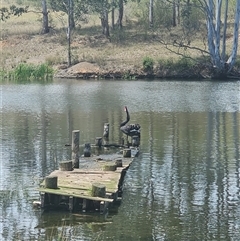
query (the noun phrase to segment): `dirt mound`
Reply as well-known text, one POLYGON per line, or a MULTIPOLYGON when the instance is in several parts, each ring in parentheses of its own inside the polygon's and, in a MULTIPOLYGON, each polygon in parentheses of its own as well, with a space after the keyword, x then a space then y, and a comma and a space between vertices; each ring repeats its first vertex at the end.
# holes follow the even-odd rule
POLYGON ((98 76, 101 71, 100 67, 95 63, 83 62, 81 62, 77 64, 66 69, 61 70, 60 69, 56 75, 56 77, 65 78, 79 78, 90 77, 94 78, 98 77, 98 76))

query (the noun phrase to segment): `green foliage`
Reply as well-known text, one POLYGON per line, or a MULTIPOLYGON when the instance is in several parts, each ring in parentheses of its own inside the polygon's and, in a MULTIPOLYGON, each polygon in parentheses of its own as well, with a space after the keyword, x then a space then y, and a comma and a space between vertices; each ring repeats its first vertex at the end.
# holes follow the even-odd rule
MULTIPOLYGON (((72 2, 73 4, 73 10, 74 22, 79 21, 86 21, 86 14, 90 13, 89 12, 89 4, 84 0, 76 0, 72 2)), ((68 6, 68 0, 64 0, 60 1, 56 0, 50 0, 48 1, 52 9, 52 10, 57 12, 61 11, 67 14, 68 14, 69 11, 68 6)))
POLYGON ((0 19, 1 21, 5 21, 10 18, 11 15, 17 16, 21 16, 22 14, 27 12, 28 10, 28 6, 24 8, 25 7, 18 7, 14 5, 11 5, 9 8, 9 9, 5 7, 0 8, 0 19))
POLYGON ((191 2, 193 3, 188 2, 182 6, 181 11, 181 17, 182 19, 181 24, 186 32, 190 33, 191 31, 195 30, 199 30, 201 23, 201 19, 204 19, 203 13, 199 7, 195 7, 197 6, 196 1, 191 2))
POLYGON ((144 71, 153 71, 154 61, 151 57, 146 56, 145 58, 144 56, 143 63, 143 67, 144 71))
POLYGON ((237 57, 235 63, 235 67, 240 68, 240 57, 237 57))
POLYGON ((176 68, 183 68, 181 69, 191 68, 194 64, 193 60, 189 58, 185 57, 183 57, 179 59, 180 60, 176 62, 175 65, 176 68))
POLYGON ((41 80, 47 80, 53 76, 53 69, 47 65, 45 64, 37 65, 37 66, 30 64, 20 63, 10 74, 13 79, 17 81, 22 81, 41 80))
POLYGON ((163 59, 165 60, 159 59, 158 62, 158 68, 171 70, 188 69, 192 68, 196 62, 195 63, 192 59, 185 57, 183 57, 176 61, 175 62, 172 58, 168 59, 163 59))
POLYGON ((122 79, 129 80, 135 80, 136 78, 136 76, 132 74, 131 73, 129 70, 127 71, 124 73, 123 72, 122 79))
POLYGON ((154 26, 158 26, 161 25, 167 27, 171 27, 172 25, 172 6, 164 1, 157 1, 155 6, 154 9, 154 26))

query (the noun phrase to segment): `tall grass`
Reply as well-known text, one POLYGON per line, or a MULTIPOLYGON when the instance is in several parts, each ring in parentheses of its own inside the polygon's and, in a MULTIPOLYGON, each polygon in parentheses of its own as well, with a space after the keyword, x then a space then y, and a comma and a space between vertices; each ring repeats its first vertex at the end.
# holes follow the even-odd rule
POLYGON ((31 64, 21 63, 11 71, 8 72, 3 70, 0 70, 0 77, 2 80, 6 79, 21 82, 40 81, 45 81, 49 80, 53 78, 53 74, 54 72, 52 68, 46 64, 35 65, 31 64))

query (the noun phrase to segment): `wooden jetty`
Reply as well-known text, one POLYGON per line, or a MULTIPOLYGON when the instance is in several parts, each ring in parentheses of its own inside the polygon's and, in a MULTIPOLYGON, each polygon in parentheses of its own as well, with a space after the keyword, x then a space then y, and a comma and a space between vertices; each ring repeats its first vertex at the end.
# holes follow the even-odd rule
MULTIPOLYGON (((48 176, 44 180, 39 189, 40 195, 40 205, 43 210, 61 208, 74 212, 100 211, 98 212, 103 213, 107 211, 109 204, 116 202, 121 197, 123 181, 127 170, 134 159, 138 154, 138 147, 133 147, 131 148, 124 148, 119 152, 117 148, 118 153, 105 154, 104 152, 99 155, 84 155, 79 158, 79 162, 76 169, 75 167, 77 154, 73 153, 74 160, 65 161, 59 163, 59 170, 55 170, 48 176)), ((73 138, 79 138, 74 131, 73 138)), ((78 153, 79 149, 73 146, 72 150, 76 149, 78 153)), ((77 141, 74 145, 78 145, 77 141)), ((103 148, 101 147, 96 147, 97 148, 103 148)))

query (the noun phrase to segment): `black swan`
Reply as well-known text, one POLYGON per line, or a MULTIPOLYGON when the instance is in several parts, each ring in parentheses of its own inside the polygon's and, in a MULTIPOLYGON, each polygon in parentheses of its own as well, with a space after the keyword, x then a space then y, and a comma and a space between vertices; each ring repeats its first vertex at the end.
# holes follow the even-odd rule
POLYGON ((140 138, 140 128, 141 128, 139 124, 131 124, 125 125, 129 122, 130 118, 130 116, 127 108, 125 105, 124 109, 126 112, 127 116, 125 121, 121 123, 120 128, 120 129, 123 133, 127 135, 127 139, 128 137, 129 136, 139 136, 140 138))

